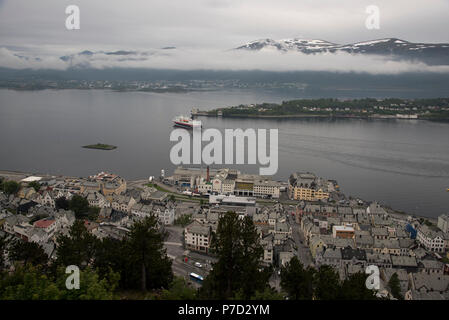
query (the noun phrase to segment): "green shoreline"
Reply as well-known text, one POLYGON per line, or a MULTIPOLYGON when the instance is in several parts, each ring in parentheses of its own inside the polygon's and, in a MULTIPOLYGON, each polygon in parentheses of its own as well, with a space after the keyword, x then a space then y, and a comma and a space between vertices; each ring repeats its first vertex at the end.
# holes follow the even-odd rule
POLYGON ((304 99, 284 101, 280 103, 265 103, 231 106, 209 110, 192 110, 192 116, 201 116, 231 118, 290 119, 316 118, 321 119, 388 119, 440 121, 445 122, 449 121, 449 98, 417 99, 405 99, 393 98, 375 99, 371 98, 342 100, 330 98, 323 99, 304 99))
POLYGON ((263 119, 305 119, 303 118, 312 119, 316 118, 321 119, 361 119, 368 120, 372 119, 379 120, 377 119, 386 120, 423 120, 432 121, 449 122, 449 118, 437 118, 427 117, 409 118, 402 118, 383 116, 372 116, 344 115, 325 115, 303 114, 281 115, 268 115, 246 114, 248 115, 240 114, 231 114, 219 115, 207 113, 199 112, 194 115, 197 116, 224 118, 240 118, 263 119))

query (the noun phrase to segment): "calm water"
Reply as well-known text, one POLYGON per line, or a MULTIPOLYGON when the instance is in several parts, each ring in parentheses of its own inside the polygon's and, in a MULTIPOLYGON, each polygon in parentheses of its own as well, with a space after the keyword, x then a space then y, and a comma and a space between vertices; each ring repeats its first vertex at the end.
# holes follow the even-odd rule
MULTIPOLYGON (((79 91, 75 90, 24 92, 0 90, 0 169, 85 176, 104 170, 115 172, 129 179, 158 175, 162 168, 171 173, 174 167, 169 161, 169 151, 173 143, 168 140, 172 129, 171 120, 176 114, 187 114, 193 106, 204 109, 243 103, 278 102, 295 97, 273 92, 211 92, 180 94, 120 93, 105 91, 79 91), (118 149, 111 151, 82 149, 81 145, 102 142, 117 145, 118 149)), ((371 200, 377 200, 396 208, 412 213, 433 217, 448 211, 449 197, 449 147, 449 124, 423 121, 364 120, 258 120, 202 118, 204 128, 279 128, 279 168, 276 179, 286 179, 290 173, 299 170, 312 171, 321 176, 337 180, 345 193, 371 200)), ((242 166, 241 170, 258 173, 258 166, 242 166)))

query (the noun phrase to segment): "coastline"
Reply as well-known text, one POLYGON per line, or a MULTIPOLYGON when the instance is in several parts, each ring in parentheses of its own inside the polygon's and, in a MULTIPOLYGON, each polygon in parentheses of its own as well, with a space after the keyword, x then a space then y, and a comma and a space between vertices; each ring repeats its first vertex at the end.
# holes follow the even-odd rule
MULTIPOLYGON (((76 179, 81 177, 76 176, 72 176, 51 174, 43 174, 36 172, 31 173, 27 172, 12 170, 0 170, 0 176, 5 176, 9 178, 14 177, 13 180, 20 180, 27 177, 32 175, 46 177, 62 177, 76 179)), ((428 217, 416 214, 410 214, 406 212, 399 210, 394 209, 387 205, 381 205, 386 209, 389 214, 396 217, 406 218, 406 216, 410 216, 414 217, 418 219, 422 218, 431 222, 436 225, 438 217, 428 217)), ((148 179, 136 179, 134 180, 127 180, 127 183, 131 185, 140 183, 148 179)), ((365 202, 369 202, 363 199, 365 202)))
POLYGON ((350 119, 373 120, 415 120, 426 121, 445 122, 449 122, 449 119, 443 118, 444 119, 420 118, 399 118, 395 116, 369 116, 347 115, 336 115, 304 114, 282 115, 269 115, 247 114, 232 114, 222 115, 210 114, 206 112, 198 112, 192 115, 194 116, 201 117, 232 118, 253 119, 271 119, 275 120, 292 119, 350 119))

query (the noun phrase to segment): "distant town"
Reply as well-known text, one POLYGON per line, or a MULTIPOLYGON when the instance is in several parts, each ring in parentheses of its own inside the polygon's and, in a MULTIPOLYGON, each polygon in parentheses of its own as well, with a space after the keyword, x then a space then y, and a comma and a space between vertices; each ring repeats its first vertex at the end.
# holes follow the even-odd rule
MULTIPOLYGON (((160 176, 130 182, 115 174, 103 172, 87 177, 56 176, 2 171, 0 175, 2 190, 0 194, 0 238, 36 244, 43 249, 49 260, 56 260, 61 235, 68 235, 75 222, 81 220, 90 235, 96 238, 121 240, 127 237, 134 225, 149 217, 157 218, 158 227, 164 235, 163 245, 174 275, 184 279, 190 288, 199 289, 218 260, 211 247, 221 219, 230 211, 242 218, 249 218, 257 229, 258 241, 263 249, 260 264, 273 270, 269 278, 270 287, 280 295, 286 283, 281 280, 281 271, 295 258, 306 268, 314 270, 326 265, 334 269, 341 282, 357 274, 364 274, 367 266, 374 265, 380 269, 380 287, 375 294, 379 297, 389 299, 424 300, 449 300, 449 214, 442 213, 436 220, 397 212, 374 201, 368 201, 342 194, 337 181, 319 176, 310 172, 293 172, 287 181, 274 181, 269 177, 243 173, 238 170, 226 168, 201 168, 179 167, 169 176, 162 170, 160 176), (89 207, 80 215, 75 204, 64 208, 64 202, 83 197, 89 207)), ((5 260, 6 269, 12 270, 18 266, 8 256, 5 260)))
POLYGON ((305 89, 307 85, 300 82, 247 82, 236 79, 222 80, 155 80, 151 81, 127 80, 98 80, 76 79, 60 79, 60 80, 35 77, 31 79, 19 77, 16 79, 12 78, 8 79, 0 79, 0 88, 20 90, 70 89, 79 89, 83 90, 90 89, 97 89, 119 91, 131 91, 154 92, 164 93, 167 92, 180 93, 192 91, 201 91, 225 89, 248 89, 252 88, 277 89, 305 89))

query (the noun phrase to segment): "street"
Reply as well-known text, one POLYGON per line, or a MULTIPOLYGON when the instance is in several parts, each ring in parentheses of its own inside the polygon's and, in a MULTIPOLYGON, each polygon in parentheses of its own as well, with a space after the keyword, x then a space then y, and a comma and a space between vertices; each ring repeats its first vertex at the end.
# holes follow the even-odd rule
MULTIPOLYGON (((186 280, 190 281, 189 274, 192 272, 197 274, 205 278, 210 270, 212 261, 215 261, 211 257, 188 251, 183 248, 183 228, 179 226, 167 226, 166 229, 168 236, 164 243, 164 247, 167 251, 167 255, 172 259, 172 270, 175 275, 185 278, 186 280), (202 267, 195 266, 196 262, 200 263, 202 267), (184 261, 186 257, 188 261, 184 261)), ((191 281, 195 287, 199 287, 199 284, 191 281)))
POLYGON ((297 256, 299 260, 304 266, 305 268, 309 266, 312 262, 312 259, 311 254, 309 249, 304 243, 304 236, 301 230, 300 231, 300 226, 297 222, 296 224, 295 218, 290 215, 292 214, 288 214, 288 220, 292 228, 292 237, 294 241, 297 246, 297 256))

